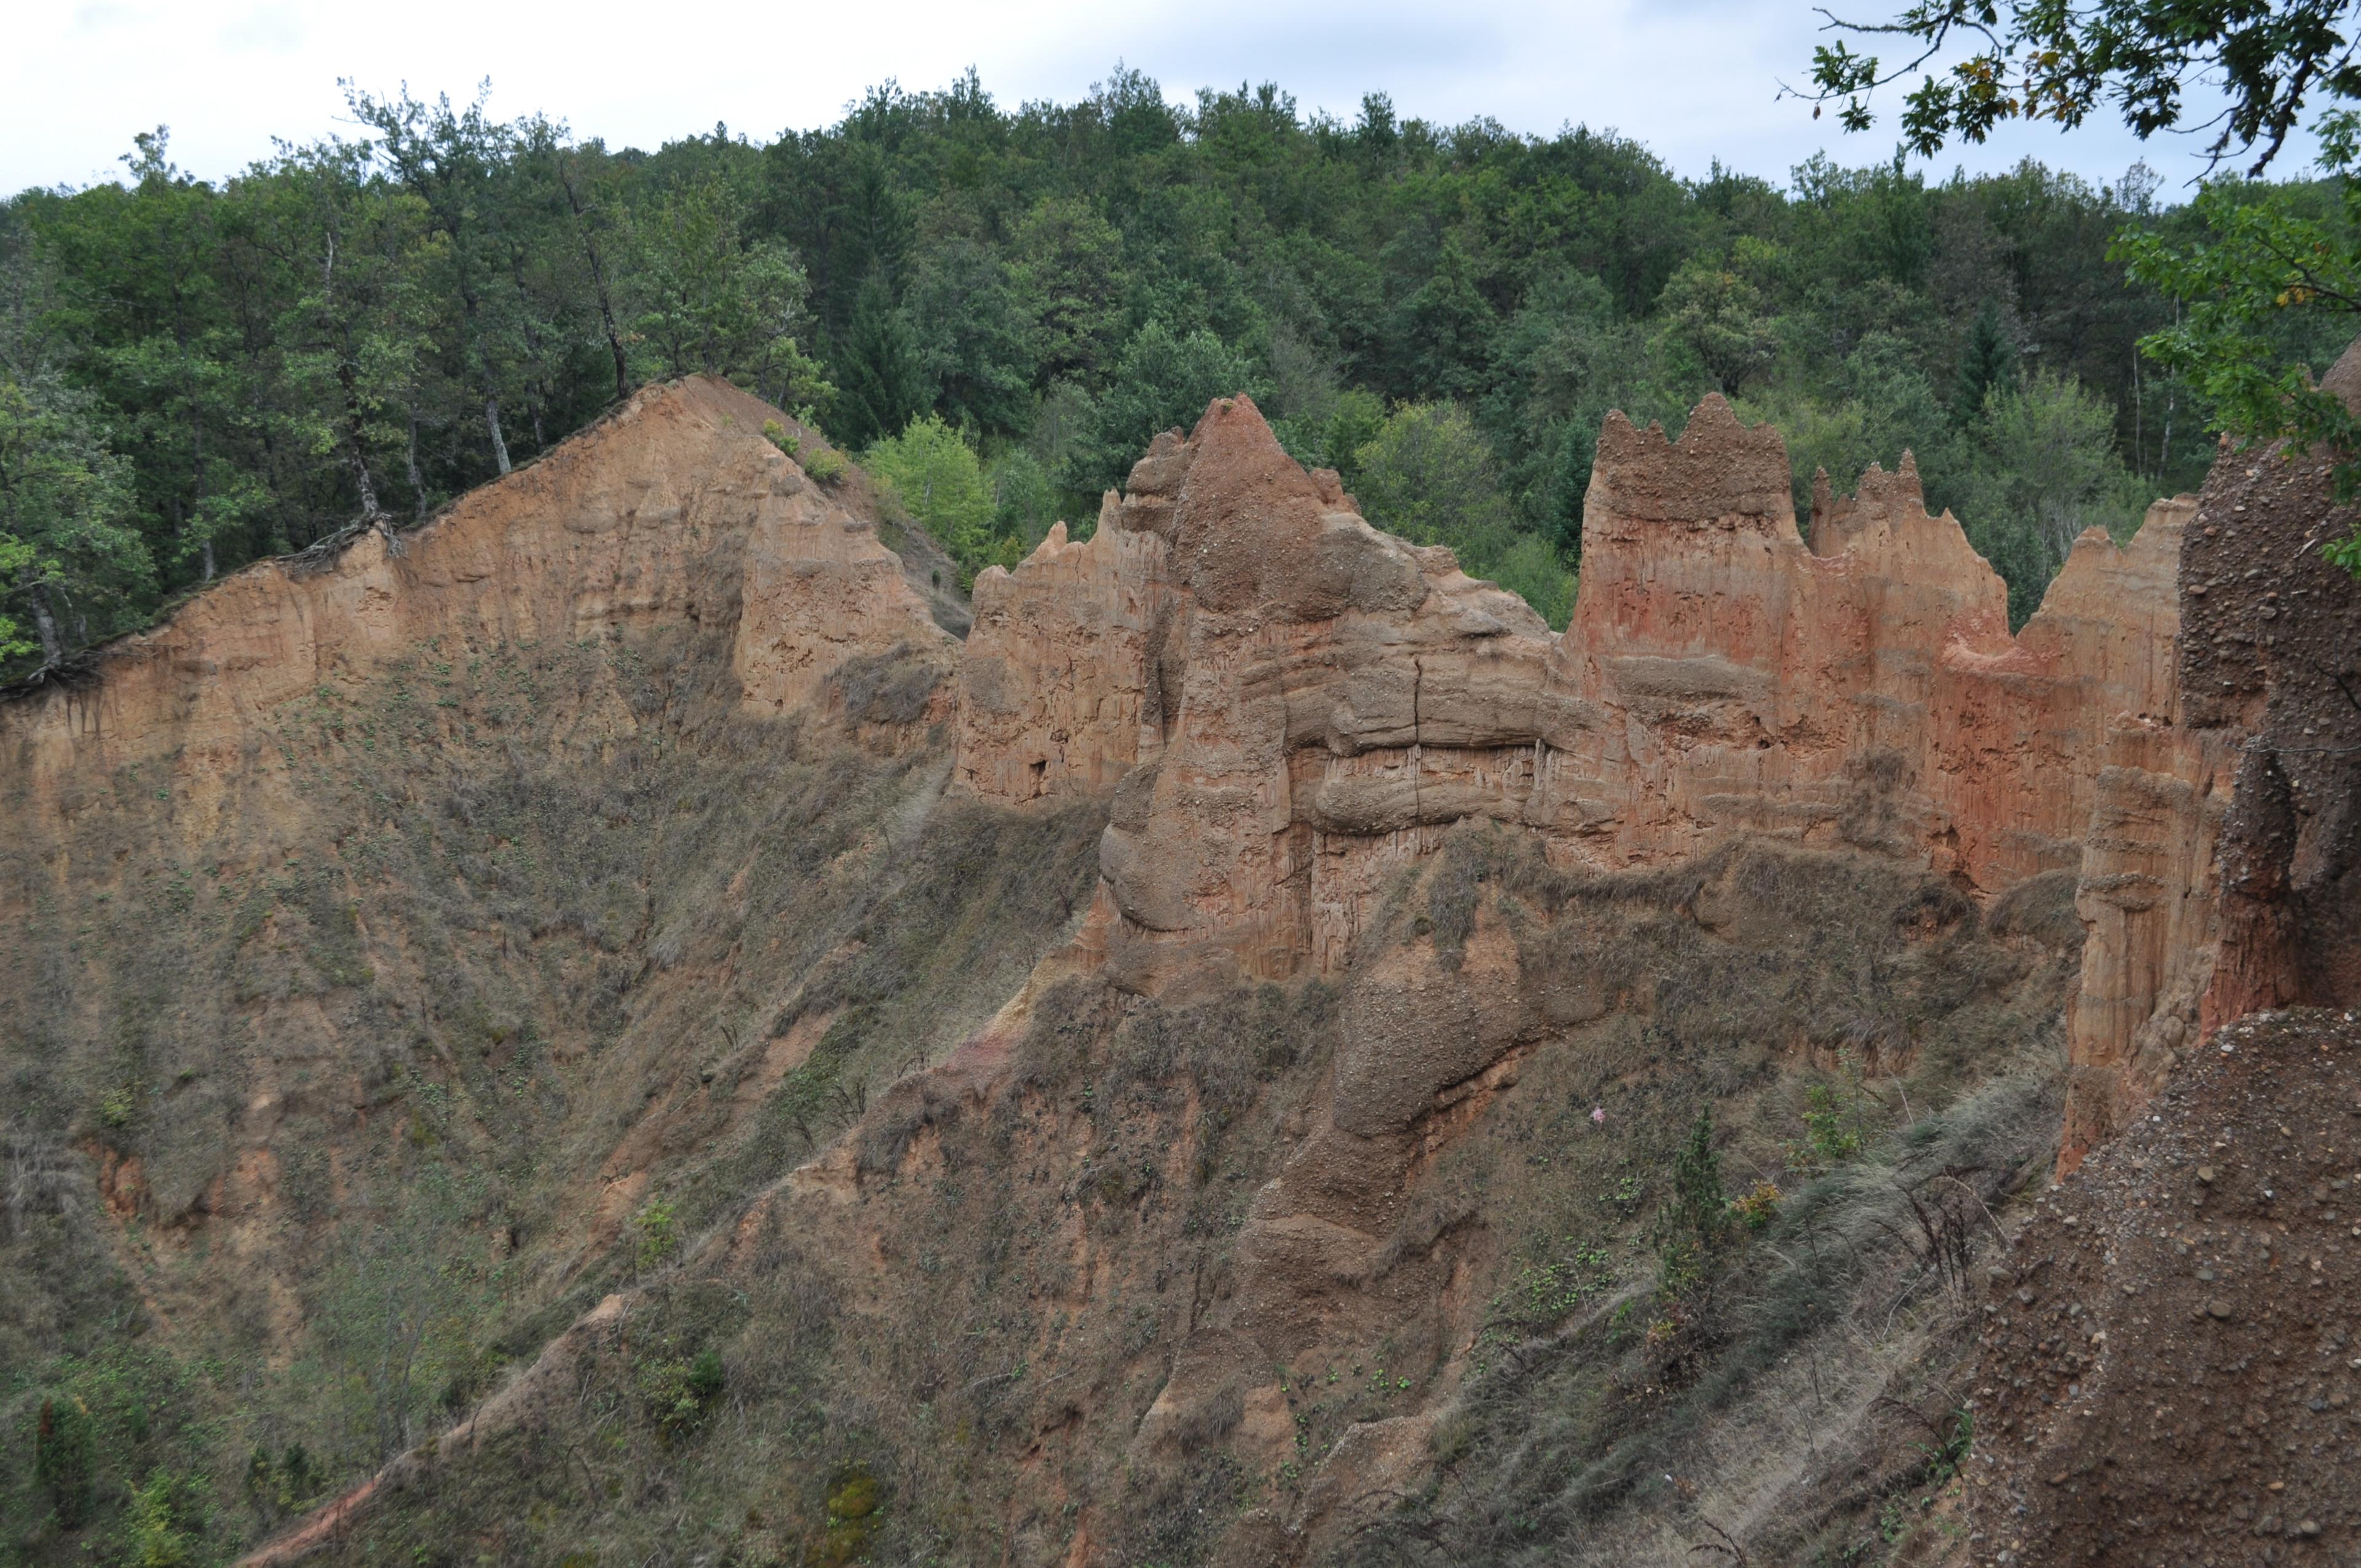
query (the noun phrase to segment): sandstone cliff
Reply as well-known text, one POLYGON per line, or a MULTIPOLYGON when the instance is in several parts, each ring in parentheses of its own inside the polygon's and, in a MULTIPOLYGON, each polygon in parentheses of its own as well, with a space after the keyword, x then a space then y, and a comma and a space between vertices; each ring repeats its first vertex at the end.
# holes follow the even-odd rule
POLYGON ((1102 857, 1107 898, 1088 940, 1142 984, 1212 952, 1253 976, 1341 972, 1388 871, 1429 851, 1452 823, 1484 818, 1532 832, 1553 866, 1602 870, 1675 862, 1737 831, 1900 858, 1989 899, 2036 875, 2084 873, 2085 917, 2110 927, 2090 951, 2074 1044, 2103 1101, 2142 1038, 2180 1040, 2194 1024, 2212 928, 2212 848, 2226 788, 2221 744, 2179 724, 2177 561, 2194 502, 2160 501, 2125 548, 2094 531, 2080 541, 2032 622, 2009 635, 2004 586, 1949 516, 1928 517, 1911 460, 1818 507, 1811 547, 1797 533, 1782 443, 1708 397, 1677 442, 1609 417, 1587 502, 1580 594, 1567 633, 1555 638, 1515 598, 1459 575, 1447 551, 1410 548, 1368 528, 1328 475, 1305 475, 1280 452, 1247 399, 1217 403, 1190 440, 1162 436, 1086 544, 1055 536, 1013 575, 987 572, 961 675, 960 786, 1000 802, 1099 793, 1115 803, 1102 857))
MULTIPOLYGON (((258 1357, 262 1414, 214 1412, 265 1448, 293 1433, 379 1476, 266 1551, 535 1553, 593 1538, 636 1560, 682 1529, 745 1562, 851 1561, 881 1543, 1005 1563, 1308 1562, 1430 1549, 1488 1560, 1668 1561, 1720 1530, 1776 1552, 1910 1482, 1889 1411, 1951 1409, 1970 1349, 1944 1262, 1895 1238, 1965 1217, 2119 1127, 2214 1019, 2340 985, 2337 780, 2242 750, 2277 689, 2184 648, 2184 604, 2218 650, 2240 632, 2181 594, 2227 499, 2160 501, 2127 545, 2087 535, 2022 631, 1954 519, 1928 514, 1908 455, 1796 527, 1782 443, 1708 398, 1676 440, 1610 416, 1593 474, 1575 619, 1556 636, 1519 599, 1367 524, 1331 473, 1304 473, 1243 397, 1158 440, 1082 542, 1060 526, 1016 571, 983 574, 962 647, 879 540, 859 479, 820 487, 760 434, 774 412, 715 382, 662 389, 401 542, 247 572, 114 652, 96 685, 1 711, 15 972, 39 977, 4 1037, 24 1101, 9 1245, 98 1234, 105 1259, 60 1252, 26 1348, 61 1344, 73 1282, 112 1270, 130 1321, 258 1357), (1665 1166, 1702 1109, 1792 1212, 1723 1304, 1658 1289, 1665 1166), (410 1291, 456 1324, 437 1386, 311 1383, 410 1291), (1878 1127, 1883 1186, 1838 1167, 1878 1127)), ((324 1495, 282 1480, 250 1508, 257 1538, 324 1495)))

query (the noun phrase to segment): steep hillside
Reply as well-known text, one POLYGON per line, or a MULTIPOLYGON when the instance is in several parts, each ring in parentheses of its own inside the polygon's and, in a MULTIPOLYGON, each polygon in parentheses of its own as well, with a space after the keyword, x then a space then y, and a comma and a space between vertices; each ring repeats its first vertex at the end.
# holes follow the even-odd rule
POLYGON ((2224 919, 2215 859, 2246 730, 2189 717, 2181 640, 2194 500, 2159 502, 2127 548, 2086 535, 2032 622, 2010 635, 2004 587, 1902 465, 1795 524, 1784 446, 1709 398, 1676 440, 1609 418, 1587 499, 1580 599, 1565 635, 1452 559, 1369 528, 1331 473, 1305 473, 1242 397, 1159 439, 1084 541, 1060 528, 1016 571, 982 574, 964 645, 940 632, 859 488, 819 486, 761 433, 779 415, 715 383, 666 388, 401 543, 238 577, 110 661, 96 685, 0 712, 11 971, 36 978, 0 1037, 13 1081, 5 1525, 28 1561, 145 1548, 266 1561, 1143 1563, 1382 1562, 1962 1561, 1982 1277, 2025 1186, 2127 1122, 2204 1026, 2224 919))
POLYGON ((939 800, 950 759, 945 677, 954 652, 876 537, 863 490, 816 485, 761 433, 775 412, 717 382, 652 389, 567 447, 393 542, 369 532, 333 558, 252 568, 109 655, 95 684, 1 708, 0 969, 12 978, 0 1035, 8 1165, 0 1328, 9 1455, 0 1486, 11 1550, 60 1561, 133 1530, 151 1481, 217 1557, 438 1429, 618 1280, 672 1255, 857 1113, 862 1086, 958 1039, 1012 990, 1087 889, 1097 819, 1087 811, 1017 821, 939 800), (69 1480, 42 1479, 40 1424, 62 1424, 69 1480))

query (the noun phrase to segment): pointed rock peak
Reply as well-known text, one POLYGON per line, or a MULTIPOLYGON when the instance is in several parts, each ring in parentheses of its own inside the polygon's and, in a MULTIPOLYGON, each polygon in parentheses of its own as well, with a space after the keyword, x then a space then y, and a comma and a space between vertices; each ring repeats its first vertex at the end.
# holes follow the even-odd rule
POLYGON ((1027 556, 1027 561, 1053 556, 1067 547, 1070 537, 1066 523, 1061 520, 1052 523, 1043 538, 1027 556))
POLYGON ((1794 510, 1787 452, 1779 433, 1768 423, 1747 427, 1722 396, 1710 392, 1696 408, 1677 442, 1668 441, 1660 423, 1640 432, 1620 412, 1610 412, 1603 427, 1593 471, 1593 494, 1610 515, 1636 521, 1699 523, 1741 516, 1792 530, 1794 510))
POLYGON ((1718 440, 1729 433, 1744 433, 1749 429, 1738 416, 1735 411, 1720 392, 1708 392, 1693 409, 1677 444, 1686 446, 1694 441, 1706 442, 1718 440))
POLYGON ((1315 523, 1327 505, 1315 480, 1283 448, 1250 398, 1241 395, 1213 400, 1190 437, 1186 479, 1174 508, 1173 543, 1182 551, 1194 551, 1213 533, 1265 535, 1282 526, 1315 523))
POLYGON ((1191 433, 1188 444, 1192 450, 1190 468, 1192 480, 1209 463, 1223 473, 1248 470, 1287 475, 1301 480, 1306 492, 1316 492, 1317 487, 1299 463, 1287 454, 1249 395, 1242 394, 1213 400, 1191 433))

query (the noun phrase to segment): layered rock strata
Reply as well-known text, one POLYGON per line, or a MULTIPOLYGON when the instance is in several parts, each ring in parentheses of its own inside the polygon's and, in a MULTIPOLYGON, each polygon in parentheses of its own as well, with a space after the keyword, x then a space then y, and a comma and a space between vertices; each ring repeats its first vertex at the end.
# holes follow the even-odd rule
POLYGON ((1911 459, 1838 499, 1822 484, 1809 545, 1797 531, 1783 442, 1708 397, 1677 441, 1609 415, 1587 501, 1581 587, 1569 630, 1555 636, 1518 598, 1463 575, 1448 550, 1412 547, 1370 528, 1328 472, 1307 474, 1282 453, 1248 399, 1217 401, 1191 436, 1161 435, 1085 543, 1057 533, 1014 573, 985 572, 962 674, 959 786, 998 802, 1112 792, 1102 901, 1082 946, 1142 989, 1207 959, 1255 977, 1344 970, 1389 870, 1430 849, 1454 822, 1484 817, 1536 834, 1554 865, 1604 871, 1675 863, 1740 830, 1901 858, 1990 898, 2037 874, 2081 876, 2091 943, 2073 1053, 2101 1074, 2093 1104, 2118 1095, 2114 1065, 2193 1027, 2212 925, 2212 848, 2224 787, 2222 745, 2179 724, 2175 574, 2193 501, 2159 501, 2127 547, 2086 532, 2029 624, 2010 635, 2004 585, 1949 515, 1929 516, 1911 459))
POLYGON ((225 790, 268 779, 269 760, 247 756, 254 718, 307 697, 325 683, 358 680, 440 637, 525 644, 580 641, 631 626, 682 621, 735 625, 732 663, 741 704, 768 714, 805 705, 847 659, 907 646, 940 662, 957 646, 903 576, 901 560, 880 542, 864 489, 818 485, 762 433, 777 413, 724 381, 702 378, 645 389, 588 433, 500 483, 471 493, 412 534, 362 533, 335 556, 265 561, 214 587, 152 630, 105 650, 102 680, 61 696, 18 705, 7 730, 27 809, 66 811, 114 769, 164 761, 191 839, 203 835, 225 790))

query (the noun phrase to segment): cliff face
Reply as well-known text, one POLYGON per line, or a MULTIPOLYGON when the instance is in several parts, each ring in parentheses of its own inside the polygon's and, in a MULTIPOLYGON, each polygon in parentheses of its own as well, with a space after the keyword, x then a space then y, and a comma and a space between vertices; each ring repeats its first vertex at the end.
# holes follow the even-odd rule
MULTIPOLYGON (((2122 1125, 2212 1019, 2345 970, 2325 927, 2349 889, 2334 779, 2282 760, 2277 794, 2244 746, 2279 687, 2186 654, 2180 595, 2224 499, 2160 501, 2127 546, 2086 535, 2028 625, 2009 634, 2003 585, 1903 463, 1795 523, 1783 444, 1708 398, 1676 441, 1610 416, 1593 472, 1576 615, 1561 637, 1515 598, 1367 524, 1331 473, 1304 473, 1242 397, 1159 439, 1082 543, 1060 527, 1015 571, 982 575, 964 646, 941 631, 858 483, 819 487, 760 434, 774 412, 717 383, 650 390, 598 428, 404 539, 241 574, 114 653, 95 685, 0 710, 11 965, 38 981, 0 1029, 21 1099, 9 1246, 60 1238, 19 1354, 69 1350, 76 1280, 109 1278, 133 1319, 260 1358, 255 1442, 337 1453, 336 1486, 274 1484, 244 1527, 257 1539, 390 1457, 380 1479, 269 1549, 539 1552, 546 1519, 638 1561, 675 1514, 744 1562, 849 1561, 880 1542, 1020 1563, 1348 1559, 1416 1493, 1427 1544, 1504 1563, 1579 1537, 1597 1562, 1685 1555, 1711 1520, 1777 1552, 1894 1479, 1880 1409, 1957 1405, 1964 1316, 1901 1310, 1924 1285, 1898 1192, 1996 1202, 2065 1127, 2065 1161, 2122 1125), (1766 1265, 1743 1313, 1651 1292, 1672 1155, 1703 1110, 1764 1182, 1815 1183, 1798 1224, 1838 1227, 1850 1262, 1766 1265), (413 1295, 456 1326, 434 1379, 305 1398, 413 1295), (1892 1194, 1828 1174, 1867 1133, 1881 1081, 1895 1091, 1892 1194), (708 1348, 733 1416, 686 1380, 708 1348), (1844 1313, 1887 1322, 1863 1348, 1844 1313)), ((2199 609, 2212 649, 2240 625, 2199 609)))
POLYGON ((2212 848, 2226 788, 2220 744, 2179 723, 2177 565, 2193 500, 2158 501, 2128 547, 2086 534, 2023 632, 2008 634, 2004 586, 1950 516, 1928 517, 1915 468, 1868 472, 1856 497, 1821 499, 1809 547, 1796 531, 1783 444, 1709 397, 1677 442, 1609 416, 1586 510, 1581 590, 1567 633, 1554 637, 1519 600, 1458 573, 1447 552, 1411 548, 1369 529, 1328 475, 1305 475, 1281 454, 1247 399, 1217 403, 1189 441, 1163 436, 1084 545, 1056 536, 1012 575, 988 571, 977 586, 980 628, 962 662, 960 786, 993 801, 1111 795, 1103 899, 1084 944, 1144 989, 1211 956, 1251 977, 1342 973, 1383 881, 1466 819, 1530 831, 1553 866, 1599 871, 1676 863, 1740 831, 1897 858, 1991 899, 2037 875, 2082 876, 2085 918, 2108 929, 2092 947, 2075 1023, 2075 1060, 2094 1069, 2076 1124, 2114 1125, 2116 1069, 2136 1059, 2152 1087, 2155 1040, 2181 1040, 2195 1024, 2212 928, 2212 848))

